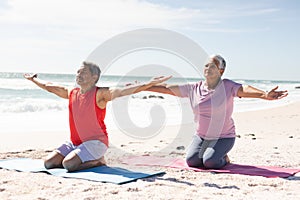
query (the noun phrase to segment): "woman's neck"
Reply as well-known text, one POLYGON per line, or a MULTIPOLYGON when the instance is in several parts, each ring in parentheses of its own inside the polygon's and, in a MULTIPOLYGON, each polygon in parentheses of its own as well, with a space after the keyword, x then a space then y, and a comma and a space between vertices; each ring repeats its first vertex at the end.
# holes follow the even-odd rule
POLYGON ((206 85, 208 89, 212 90, 216 88, 219 83, 221 79, 221 77, 220 77, 216 79, 206 79, 205 81, 205 85, 206 85))

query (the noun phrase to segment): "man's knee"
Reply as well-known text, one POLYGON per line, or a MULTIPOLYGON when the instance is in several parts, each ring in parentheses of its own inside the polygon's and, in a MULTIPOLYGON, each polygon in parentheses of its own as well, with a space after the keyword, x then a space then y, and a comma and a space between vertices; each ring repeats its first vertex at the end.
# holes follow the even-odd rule
POLYGON ((57 168, 61 168, 62 166, 61 160, 60 159, 50 158, 48 160, 48 158, 44 160, 44 167, 47 169, 57 168))
POLYGON ((70 172, 72 171, 76 171, 78 168, 78 164, 75 163, 71 160, 63 160, 62 164, 63 168, 64 168, 68 171, 70 172))
POLYGON ((44 161, 44 165, 46 169, 59 168, 63 167, 62 166, 62 161, 64 158, 65 157, 60 154, 56 152, 52 152, 52 153, 48 155, 48 156, 44 161))
POLYGON ((54 162, 50 162, 52 161, 46 159, 45 161, 44 159, 44 166, 46 169, 50 169, 55 167, 53 163, 54 162))

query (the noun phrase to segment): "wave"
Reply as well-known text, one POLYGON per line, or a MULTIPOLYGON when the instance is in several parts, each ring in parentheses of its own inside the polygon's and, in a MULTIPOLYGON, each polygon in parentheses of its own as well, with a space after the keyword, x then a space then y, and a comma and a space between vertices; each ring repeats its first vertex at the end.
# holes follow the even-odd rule
POLYGON ((54 111, 62 111, 67 109, 67 101, 62 101, 47 99, 26 99, 16 98, 15 100, 7 101, 0 100, 0 113, 16 113, 33 112, 54 111))
MULTIPOLYGON (((32 112, 55 111, 60 111, 67 110, 67 101, 56 96, 41 89, 34 84, 23 78, 23 73, 4 73, 0 72, 0 113, 21 113, 32 112)), ((281 103, 289 101, 300 100, 300 89, 295 89, 295 87, 300 86, 300 81, 268 81, 235 79, 235 81, 244 84, 248 84, 266 91, 270 91, 275 86, 279 85, 279 90, 289 90, 289 96, 282 100, 274 102, 264 101, 257 99, 236 99, 236 106, 238 111, 250 108, 257 109, 271 105, 276 105, 276 103, 281 103)), ((150 92, 141 92, 131 96, 131 99, 137 107, 145 107, 145 104, 154 102, 160 104, 169 105, 168 109, 172 110, 176 106, 178 106, 177 98, 173 96, 150 92)), ((99 85, 115 86, 116 85, 124 86, 126 83, 143 82, 150 80, 150 77, 132 77, 110 76, 103 76, 100 80, 99 85)), ((67 86, 74 86, 74 75, 58 74, 41 74, 40 78, 44 80, 48 80, 52 82, 61 84, 67 86)), ((168 81, 171 84, 179 83, 182 84, 200 81, 197 79, 193 79, 173 78, 168 81)))

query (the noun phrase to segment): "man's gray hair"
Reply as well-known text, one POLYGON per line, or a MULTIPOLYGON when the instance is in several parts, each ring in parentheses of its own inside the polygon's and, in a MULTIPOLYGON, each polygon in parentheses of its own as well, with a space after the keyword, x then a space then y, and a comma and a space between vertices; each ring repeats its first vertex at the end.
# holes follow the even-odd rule
POLYGON ((98 77, 96 81, 96 83, 97 83, 100 77, 101 73, 100 67, 96 64, 91 62, 84 61, 83 64, 83 65, 88 67, 92 75, 97 75, 98 77))

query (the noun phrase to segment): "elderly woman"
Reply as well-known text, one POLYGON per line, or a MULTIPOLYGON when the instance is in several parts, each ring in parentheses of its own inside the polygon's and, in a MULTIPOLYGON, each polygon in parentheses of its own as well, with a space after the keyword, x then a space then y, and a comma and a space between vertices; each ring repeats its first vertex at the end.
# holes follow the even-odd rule
POLYGON ((196 124, 196 133, 188 150, 186 158, 187 164, 191 167, 211 168, 216 169, 221 168, 226 165, 229 161, 227 154, 233 147, 235 140, 235 129, 234 122, 232 118, 234 99, 234 97, 260 98, 267 100, 276 100, 287 96, 287 91, 276 91, 278 87, 275 88, 268 92, 260 90, 248 85, 242 85, 231 80, 221 78, 226 68, 226 61, 219 55, 212 55, 209 59, 203 70, 205 80, 193 84, 179 85, 163 85, 151 87, 148 91, 152 91, 182 97, 186 97, 190 99, 190 103, 192 107, 196 124))

